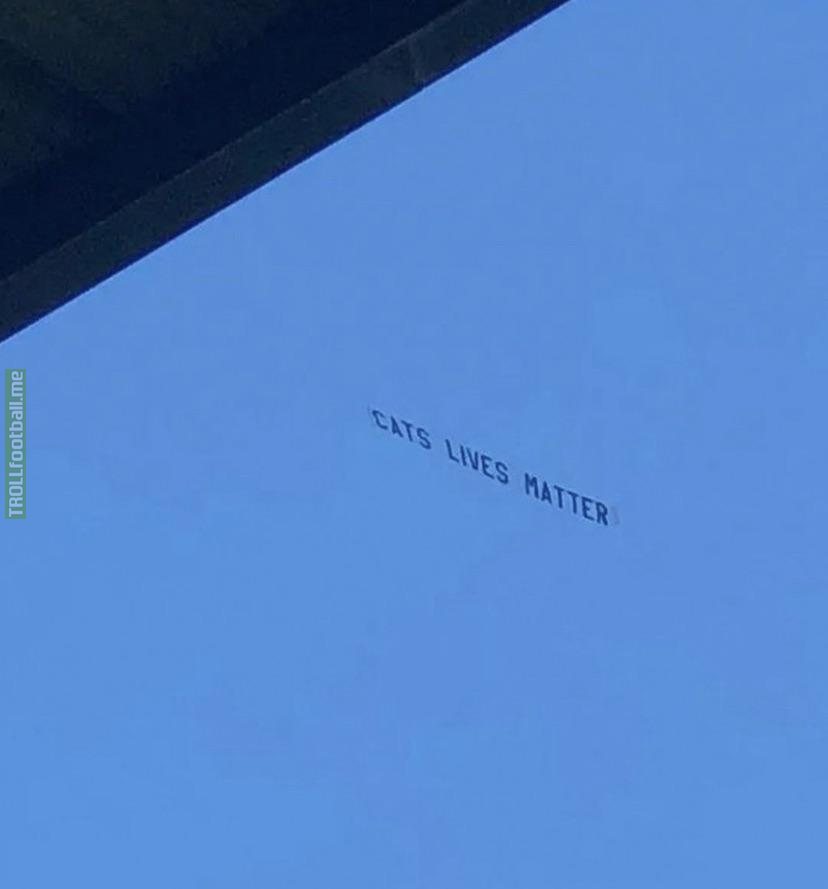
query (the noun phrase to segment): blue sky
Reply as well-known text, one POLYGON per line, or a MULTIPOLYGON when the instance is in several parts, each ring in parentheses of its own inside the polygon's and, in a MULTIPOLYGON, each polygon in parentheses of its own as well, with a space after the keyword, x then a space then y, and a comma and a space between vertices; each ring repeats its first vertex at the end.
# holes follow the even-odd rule
POLYGON ((577 0, 1 346, 4 366, 28 369, 28 519, 2 523, 0 806, 0 883, 15 889, 173 886, 180 889, 358 886, 362 889, 636 889, 822 886, 828 877, 823 827, 828 817, 828 647, 825 381, 828 373, 825 5, 804 2, 655 3, 577 0), (523 495, 523 470, 614 505, 621 523, 604 528, 523 495), (506 487, 446 459, 444 436, 508 464, 506 487), (429 451, 377 429, 371 407, 427 428, 435 446, 429 451))

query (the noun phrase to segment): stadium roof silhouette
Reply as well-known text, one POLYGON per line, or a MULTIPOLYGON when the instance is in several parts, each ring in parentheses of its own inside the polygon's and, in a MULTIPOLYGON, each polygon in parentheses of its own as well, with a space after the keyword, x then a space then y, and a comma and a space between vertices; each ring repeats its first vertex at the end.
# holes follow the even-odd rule
POLYGON ((0 13, 0 340, 9 336, 409 96, 566 0, 175 0, 41 0, 4 0, 0 13))

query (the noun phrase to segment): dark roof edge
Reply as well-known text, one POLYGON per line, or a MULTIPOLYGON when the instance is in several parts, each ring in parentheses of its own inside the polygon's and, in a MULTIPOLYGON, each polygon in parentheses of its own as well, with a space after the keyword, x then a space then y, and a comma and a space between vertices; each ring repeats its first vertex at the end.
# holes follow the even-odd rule
MULTIPOLYGON (((558 6, 567 0, 466 0, 317 90, 303 97, 192 165, 91 222, 55 244, 54 229, 41 251, 0 277, 0 341, 4 340, 265 183, 362 125, 558 6)), ((82 201, 85 188, 76 186, 67 192, 82 201)))

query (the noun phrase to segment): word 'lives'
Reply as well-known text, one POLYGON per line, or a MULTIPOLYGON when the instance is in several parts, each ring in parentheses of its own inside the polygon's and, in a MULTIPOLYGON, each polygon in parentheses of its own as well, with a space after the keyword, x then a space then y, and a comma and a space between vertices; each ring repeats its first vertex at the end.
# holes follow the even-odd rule
MULTIPOLYGON (((426 428, 377 409, 369 409, 375 426, 384 432, 428 451, 442 452, 445 458, 498 484, 507 487, 513 485, 513 477, 507 463, 488 454, 448 438, 436 441, 426 428)), ((519 477, 520 488, 525 495, 550 506, 603 526, 609 526, 609 508, 603 501, 588 497, 560 485, 551 483, 528 472, 523 472, 519 477)))

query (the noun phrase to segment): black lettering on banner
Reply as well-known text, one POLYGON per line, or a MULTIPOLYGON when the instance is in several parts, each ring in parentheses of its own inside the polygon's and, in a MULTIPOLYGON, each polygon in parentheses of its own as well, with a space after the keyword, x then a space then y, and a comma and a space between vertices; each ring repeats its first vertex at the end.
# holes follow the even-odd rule
MULTIPOLYGON (((524 495, 533 497, 538 501, 568 512, 566 506, 570 506, 572 514, 593 523, 608 527, 610 508, 601 501, 583 495, 557 484, 552 483, 524 471, 523 488, 524 495)), ((497 460, 489 454, 463 444, 453 444, 451 439, 444 438, 445 452, 448 459, 457 465, 506 486, 510 483, 508 464, 497 460)), ((432 450, 433 446, 428 430, 409 421, 376 409, 369 409, 375 425, 381 430, 401 439, 418 445, 425 450, 432 450)), ((619 524, 617 513, 613 508, 613 524, 619 524)))

